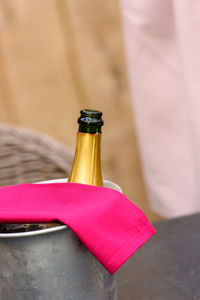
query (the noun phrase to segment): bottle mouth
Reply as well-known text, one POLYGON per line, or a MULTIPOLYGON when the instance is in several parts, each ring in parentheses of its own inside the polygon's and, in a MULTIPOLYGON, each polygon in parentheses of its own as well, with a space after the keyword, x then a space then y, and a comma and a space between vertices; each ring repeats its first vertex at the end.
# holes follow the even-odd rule
POLYGON ((86 118, 91 118, 86 120, 89 122, 92 122, 94 118, 94 123, 95 122, 96 122, 95 120, 98 120, 103 121, 102 118, 103 113, 101 111, 90 109, 83 109, 85 110, 81 110, 80 113, 81 114, 79 119, 77 120, 82 120, 82 119, 84 120, 86 118))
POLYGON ((102 117, 103 113, 97 110, 87 109, 85 109, 80 111, 81 114, 79 118, 78 117, 79 129, 80 132, 97 133, 101 133, 101 127, 102 127, 104 123, 102 117))
POLYGON ((102 115, 104 114, 102 112, 97 110, 91 109, 84 109, 79 112, 82 114, 97 115, 103 116, 102 115))

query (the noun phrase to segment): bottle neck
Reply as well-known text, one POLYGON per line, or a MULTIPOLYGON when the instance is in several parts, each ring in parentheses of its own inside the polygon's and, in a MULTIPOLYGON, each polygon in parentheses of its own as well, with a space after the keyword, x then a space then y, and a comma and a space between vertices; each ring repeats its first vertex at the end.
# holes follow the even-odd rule
POLYGON ((68 179, 68 182, 80 183, 98 186, 103 186, 102 174, 101 169, 101 133, 94 133, 94 134, 82 132, 78 132, 77 134, 76 147, 74 159, 70 175, 68 179))
POLYGON ((80 124, 79 127, 79 132, 86 133, 96 134, 97 133, 101 133, 101 126, 95 126, 94 124, 90 125, 86 124, 80 124))

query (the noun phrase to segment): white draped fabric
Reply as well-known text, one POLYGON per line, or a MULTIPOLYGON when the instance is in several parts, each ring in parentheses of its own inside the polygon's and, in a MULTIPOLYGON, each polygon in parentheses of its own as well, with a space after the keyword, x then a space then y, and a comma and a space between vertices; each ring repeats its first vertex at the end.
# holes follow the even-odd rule
POLYGON ((133 107, 144 175, 150 202, 153 210, 166 217, 172 217, 194 213, 200 210, 200 0, 121 0, 120 4, 124 35, 126 53, 133 103, 133 107))

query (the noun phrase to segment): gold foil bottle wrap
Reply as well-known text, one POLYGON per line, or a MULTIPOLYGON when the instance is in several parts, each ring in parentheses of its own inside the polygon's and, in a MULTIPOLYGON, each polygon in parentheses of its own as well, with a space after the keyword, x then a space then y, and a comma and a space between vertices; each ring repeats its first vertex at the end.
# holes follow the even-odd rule
POLYGON ((70 175, 68 179, 68 182, 88 184, 98 186, 103 186, 103 183, 101 167, 101 134, 99 133, 92 134, 88 133, 78 132, 77 134, 76 149, 73 163, 70 175))

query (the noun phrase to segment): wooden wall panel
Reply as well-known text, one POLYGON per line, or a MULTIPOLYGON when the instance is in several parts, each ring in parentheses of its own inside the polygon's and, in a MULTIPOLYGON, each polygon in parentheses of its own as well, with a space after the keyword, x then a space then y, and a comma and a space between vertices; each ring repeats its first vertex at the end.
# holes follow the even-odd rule
MULTIPOLYGON (((60 28, 60 24, 55 11, 55 4, 53 0, 33 1, 30 0, 26 1, 3 1, 12 13, 12 18, 7 20, 5 13, 4 24, 1 29, 0 34, 2 50, 2 54, 8 77, 8 85, 11 87, 15 111, 19 118, 21 124, 38 130, 42 130, 49 134, 54 133, 59 140, 65 135, 64 139, 69 145, 74 133, 70 130, 67 136, 66 132, 74 122, 74 114, 78 109, 76 92, 65 54, 65 43, 60 28)), ((4 10, 4 6, 0 7, 4 10)))
POLYGON ((126 195, 144 210, 151 219, 157 219, 151 211, 148 204, 141 170, 134 128, 134 123, 126 75, 126 71, 118 5, 117 0, 104 1, 94 0, 44 0, 40 1, 30 0, 1 0, 0 5, 0 122, 5 122, 17 124, 43 132, 56 138, 73 148, 75 144, 76 120, 79 114, 79 110, 83 108, 95 108, 103 111, 105 123, 102 142, 103 162, 104 171, 108 178, 115 181, 121 185, 126 195))

